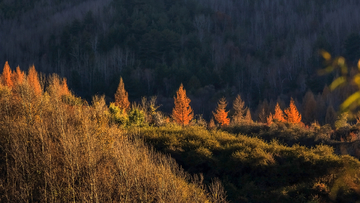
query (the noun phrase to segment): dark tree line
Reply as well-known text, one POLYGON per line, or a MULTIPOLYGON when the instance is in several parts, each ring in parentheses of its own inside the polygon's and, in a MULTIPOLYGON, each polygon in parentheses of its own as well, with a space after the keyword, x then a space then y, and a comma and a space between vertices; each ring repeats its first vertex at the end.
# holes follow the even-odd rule
MULTIPOLYGON (((136 0, 132 1, 118 0, 79 0, 75 1, 59 0, 46 1, 42 0, 20 1, 4 1, 0 3, 0 33, 1 41, 0 58, 4 61, 8 60, 11 66, 19 65, 23 67, 35 64, 39 71, 47 73, 56 72, 68 79, 70 88, 85 98, 96 93, 108 95, 111 101, 121 75, 128 88, 130 99, 134 100, 144 95, 157 95, 171 98, 180 83, 184 84, 194 104, 195 112, 204 114, 214 107, 221 96, 233 98, 240 93, 248 105, 254 109, 263 99, 276 100, 278 96, 287 101, 291 96, 300 101, 309 89, 316 95, 322 91, 326 83, 331 81, 335 75, 319 76, 316 71, 323 66, 317 50, 324 49, 335 55, 344 55, 350 64, 355 64, 360 55, 359 17, 358 11, 360 2, 354 1, 289 1, 277 0, 269 2, 265 1, 201 0, 136 0)), ((163 107, 166 111, 172 109, 165 104, 163 107)), ((331 104, 336 107, 339 101, 331 104)))

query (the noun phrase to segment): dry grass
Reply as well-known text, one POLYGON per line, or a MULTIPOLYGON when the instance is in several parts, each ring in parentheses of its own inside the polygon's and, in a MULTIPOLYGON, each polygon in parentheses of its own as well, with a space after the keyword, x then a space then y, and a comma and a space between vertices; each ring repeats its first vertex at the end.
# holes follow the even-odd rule
POLYGON ((94 97, 92 105, 81 104, 68 101, 77 99, 72 96, 65 98, 59 94, 59 79, 53 76, 49 82, 45 92, 39 97, 27 83, 17 85, 11 89, 0 85, 0 202, 210 202, 225 202, 224 190, 218 180, 211 185, 208 194, 201 182, 202 178, 190 177, 170 158, 155 152, 144 145, 142 141, 128 138, 125 132, 115 126, 109 125, 107 107, 102 97, 94 97))

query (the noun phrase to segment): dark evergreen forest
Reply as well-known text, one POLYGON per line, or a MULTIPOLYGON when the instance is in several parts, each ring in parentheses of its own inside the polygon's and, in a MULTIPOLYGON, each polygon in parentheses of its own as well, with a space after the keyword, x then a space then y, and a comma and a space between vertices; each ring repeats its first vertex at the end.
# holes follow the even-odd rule
MULTIPOLYGON (((106 94, 108 102, 112 100, 121 75, 124 79, 131 101, 140 100, 141 96, 157 95, 162 105, 162 110, 169 112, 172 107, 172 98, 181 82, 188 91, 196 114, 203 114, 207 119, 220 97, 225 96, 231 101, 239 93, 249 107, 255 108, 266 99, 268 102, 282 100, 288 103, 291 97, 295 98, 299 108, 306 92, 310 91, 314 94, 318 104, 323 106, 318 121, 324 120, 326 109, 330 104, 336 108, 340 103, 342 97, 335 93, 329 98, 317 98, 317 94, 322 94, 324 87, 334 79, 336 73, 323 76, 318 76, 317 71, 324 67, 318 52, 322 48, 335 56, 341 55, 348 59, 347 64, 355 65, 360 54, 359 13, 360 2, 351 0, 313 1, 308 0, 300 1, 281 0, 267 1, 201 0, 71 0, 19 0, 13 1, 5 0, 0 3, 0 61, 9 61, 10 66, 15 68, 18 64, 23 70, 33 64, 41 73, 56 73, 68 79, 69 87, 78 95, 88 99, 95 94, 106 94)), ((252 112, 256 117, 258 112, 252 112)))

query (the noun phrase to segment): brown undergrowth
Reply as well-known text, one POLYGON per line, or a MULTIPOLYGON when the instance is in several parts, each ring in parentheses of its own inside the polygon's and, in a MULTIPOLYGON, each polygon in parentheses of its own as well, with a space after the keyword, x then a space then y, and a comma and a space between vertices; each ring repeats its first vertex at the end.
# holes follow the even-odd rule
POLYGON ((176 164, 174 160, 151 150, 142 141, 126 136, 125 132, 109 122, 108 110, 103 97, 94 97, 91 106, 64 90, 64 81, 53 75, 48 81, 44 82, 46 88, 39 95, 26 81, 10 87, 0 84, 0 202, 225 202, 224 192, 219 181, 212 183, 208 189, 201 182, 202 178, 189 176, 176 164))

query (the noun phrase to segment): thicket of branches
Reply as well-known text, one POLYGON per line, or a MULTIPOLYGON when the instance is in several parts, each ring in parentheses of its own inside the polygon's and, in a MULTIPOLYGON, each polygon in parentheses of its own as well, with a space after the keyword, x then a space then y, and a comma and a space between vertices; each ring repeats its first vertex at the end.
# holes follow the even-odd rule
POLYGON ((94 96, 91 105, 81 99, 76 97, 67 89, 66 82, 55 75, 48 77, 38 77, 34 66, 22 78, 12 77, 12 86, 4 81, 2 76, 0 82, 0 202, 7 202, 162 202, 225 202, 225 194, 219 181, 215 181, 206 188, 201 182, 201 176, 197 177, 189 176, 178 166, 174 160, 151 150, 133 134, 119 128, 110 121, 109 110, 103 97, 94 96), (33 84, 41 84, 40 90, 33 84))

